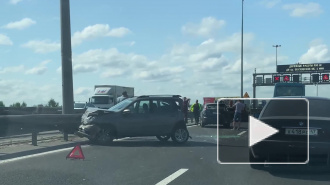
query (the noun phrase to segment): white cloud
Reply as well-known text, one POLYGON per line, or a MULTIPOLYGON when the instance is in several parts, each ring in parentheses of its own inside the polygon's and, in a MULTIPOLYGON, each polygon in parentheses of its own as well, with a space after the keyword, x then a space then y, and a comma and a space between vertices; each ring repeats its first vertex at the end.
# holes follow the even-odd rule
POLYGON ((321 7, 318 3, 310 3, 304 4, 300 3, 296 3, 294 4, 287 4, 282 7, 285 10, 289 10, 291 11, 290 15, 294 17, 315 16, 316 16, 320 15, 323 11, 321 7))
POLYGON ((23 0, 10 0, 10 2, 9 0, 10 4, 14 4, 14 5, 22 1, 23 0))
MULTIPOLYGON (((241 35, 236 33, 222 40, 209 39, 203 42, 197 46, 193 46, 186 44, 179 45, 175 45, 170 52, 170 54, 164 56, 164 60, 172 61, 172 63, 179 62, 183 62, 187 65, 192 66, 195 68, 200 69, 200 65, 204 62, 208 63, 207 59, 208 60, 212 58, 218 59, 222 58, 222 62, 224 62, 223 53, 231 53, 240 56, 241 46, 241 35)), ((249 46, 254 39, 254 35, 250 33, 246 33, 244 36, 244 48, 245 52, 250 52, 248 51, 254 48, 249 46)))
POLYGON ((127 28, 123 27, 110 29, 109 25, 107 24, 94 24, 96 25, 89 26, 80 31, 75 32, 72 37, 72 44, 73 46, 81 44, 83 41, 103 37, 122 37, 132 32, 127 28))
POLYGON ((58 73, 62 73, 62 69, 61 66, 57 68, 56 71, 58 73))
POLYGON ((17 66, 11 66, 3 68, 0 68, 0 74, 15 73, 19 72, 23 72, 25 69, 24 65, 21 65, 17 66))
POLYGON ((109 31, 106 35, 106 36, 115 37, 122 37, 132 32, 127 28, 123 27, 118 27, 120 28, 115 28, 109 31))
MULTIPOLYGON (((94 72, 93 75, 98 74, 101 79, 106 78, 110 80, 116 79, 119 82, 123 80, 128 83, 132 83, 136 89, 144 89, 138 92, 144 94, 157 93, 161 94, 178 92, 183 95, 201 100, 199 96, 224 96, 239 95, 240 91, 240 52, 241 36, 238 32, 220 39, 207 39, 199 44, 195 45, 189 44, 177 44, 165 54, 158 59, 154 60, 150 60, 145 56, 132 53, 124 53, 119 51, 115 48, 90 50, 73 57, 74 73, 83 73, 94 72), (162 83, 162 89, 157 91, 155 84, 162 83), (136 81, 140 83, 135 85, 136 81)), ((254 34, 245 32, 244 37, 244 90, 252 94, 252 74, 255 68, 264 71, 273 72, 275 69, 275 59, 273 54, 264 53, 262 46, 255 42, 254 34)), ((286 56, 278 56, 279 61, 285 60, 286 56)))
POLYGON ((225 57, 221 57, 219 58, 209 58, 204 61, 200 64, 200 70, 206 71, 210 72, 208 71, 219 71, 222 67, 227 65, 228 63, 227 59, 223 58, 225 57))
POLYGON ((120 68, 116 68, 118 69, 114 69, 108 70, 102 73, 101 76, 103 78, 117 77, 122 76, 125 72, 125 70, 120 68))
POLYGON ((267 8, 272 8, 278 4, 281 3, 281 0, 262 0, 264 1, 259 2, 267 8))
POLYGON ((77 73, 92 72, 97 71, 97 63, 96 65, 80 64, 75 64, 73 67, 73 71, 76 75, 77 73))
POLYGON ((0 34, 0 45, 13 45, 13 43, 9 37, 3 34, 0 34))
MULTIPOLYGON (((116 48, 109 48, 111 49, 104 50, 100 49, 90 50, 81 54, 74 56, 73 61, 73 70, 75 74, 80 73, 86 73, 97 72, 101 78, 118 78, 122 77, 148 81, 168 81, 172 78, 185 71, 184 67, 179 67, 178 65, 171 67, 166 66, 167 64, 162 61, 150 61, 146 56, 129 53, 128 54, 119 52, 116 48)), ((60 72, 60 67, 57 71, 60 72)))
MULTIPOLYGON (((138 68, 145 67, 146 65, 147 59, 145 56, 133 54, 134 53, 128 54, 123 53, 119 52, 116 48, 111 48, 106 50, 100 49, 93 49, 73 57, 73 61, 74 71, 75 73, 86 72, 92 72, 97 71, 103 69, 111 70, 111 72, 115 71, 112 69, 123 68, 131 67, 138 68)), ((106 76, 110 76, 108 75, 103 75, 103 77, 106 76)), ((117 75, 119 75, 118 72, 117 75)))
POLYGON ((130 47, 134 46, 136 42, 135 41, 131 41, 133 42, 130 42, 129 46, 132 46, 130 47))
POLYGON ((75 89, 74 90, 74 101, 79 101, 88 102, 88 98, 94 93, 92 85, 91 87, 79 87, 75 89))
POLYGON ((25 73, 26 74, 35 74, 39 75, 44 74, 47 70, 47 69, 46 65, 50 62, 52 61, 48 60, 42 62, 37 66, 27 70, 25 73))
POLYGON ((151 70, 147 70, 136 72, 133 75, 134 78, 143 80, 148 81, 169 81, 173 79, 173 77, 174 77, 181 74, 181 73, 185 71, 185 70, 183 67, 179 66, 177 67, 165 67, 157 69, 151 70))
POLYGON ((45 105, 51 98, 53 98, 62 105, 61 99, 62 101, 62 93, 61 84, 49 84, 45 85, 36 83, 29 80, 19 80, 13 79, 15 80, 0 80, 0 94, 4 94, 6 98, 1 100, 4 101, 5 105, 8 106, 13 103, 16 102, 26 102, 28 106, 31 106, 41 104, 45 105))
POLYGON ((93 88, 91 87, 80 87, 74 90, 74 95, 78 96, 81 95, 91 95, 93 92, 93 88))
POLYGON ((45 60, 38 65, 34 67, 29 69, 25 66, 24 65, 14 66, 10 66, 2 68, 0 66, 0 74, 20 73, 24 74, 25 71, 25 74, 37 74, 39 75, 44 73, 48 70, 47 69, 46 65, 50 62, 52 61, 48 60, 45 60))
POLYGON ((209 44, 214 43, 214 39, 209 39, 201 43, 201 45, 205 45, 209 44))
POLYGON ((214 35, 219 29, 225 25, 225 21, 223 20, 217 20, 216 18, 212 17, 205 17, 207 18, 203 18, 199 24, 193 23, 188 23, 181 28, 182 33, 185 34, 195 36, 210 37, 214 35))
POLYGON ((60 49, 60 43, 54 42, 52 42, 48 40, 32 40, 26 43, 21 45, 23 47, 31 49, 35 52, 38 53, 47 53, 56 51, 60 49))
POLYGON ((329 63, 330 61, 330 52, 329 48, 326 44, 322 43, 322 40, 316 39, 310 43, 310 46, 307 52, 300 57, 299 63, 329 63))
POLYGON ((19 29, 21 30, 26 28, 34 24, 36 24, 36 21, 33 20, 29 18, 23 18, 22 20, 14 22, 11 22, 3 26, 3 28, 10 29, 19 29))

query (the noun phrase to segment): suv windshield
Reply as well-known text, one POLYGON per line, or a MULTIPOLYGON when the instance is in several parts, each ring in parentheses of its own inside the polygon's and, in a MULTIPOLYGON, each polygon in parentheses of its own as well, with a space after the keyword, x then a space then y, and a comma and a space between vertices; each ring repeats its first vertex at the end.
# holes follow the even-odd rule
POLYGON ((130 104, 133 100, 131 99, 125 99, 125 100, 108 109, 109 111, 113 111, 115 112, 120 111, 122 110, 130 104))

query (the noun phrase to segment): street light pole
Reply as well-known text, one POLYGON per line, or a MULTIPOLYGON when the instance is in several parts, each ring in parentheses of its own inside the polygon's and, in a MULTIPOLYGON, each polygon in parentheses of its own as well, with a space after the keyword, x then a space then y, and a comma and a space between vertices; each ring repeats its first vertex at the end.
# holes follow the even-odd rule
MULTIPOLYGON (((73 86, 72 65, 72 61, 71 38, 71 30, 70 25, 71 27, 70 18, 70 1, 68 0, 60 0, 60 11, 61 39, 61 48, 62 70, 62 100, 63 98, 62 114, 72 114, 74 109, 73 104, 74 104, 73 91, 73 86)), ((68 141, 68 133, 65 129, 63 133, 64 137, 64 141, 68 141)))
POLYGON ((277 72, 277 48, 282 46, 280 45, 273 45, 273 47, 276 47, 276 68, 275 72, 277 72))
POLYGON ((241 98, 243 98, 243 4, 244 0, 242 0, 242 16, 241 31, 241 98))

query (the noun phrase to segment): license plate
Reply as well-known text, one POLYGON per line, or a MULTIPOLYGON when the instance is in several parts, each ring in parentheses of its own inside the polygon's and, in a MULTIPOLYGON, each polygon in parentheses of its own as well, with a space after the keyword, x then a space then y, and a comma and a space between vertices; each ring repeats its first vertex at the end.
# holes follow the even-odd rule
MULTIPOLYGON (((288 135, 307 135, 307 129, 285 129, 285 134, 288 135)), ((318 135, 318 130, 316 129, 309 129, 309 135, 318 135)))

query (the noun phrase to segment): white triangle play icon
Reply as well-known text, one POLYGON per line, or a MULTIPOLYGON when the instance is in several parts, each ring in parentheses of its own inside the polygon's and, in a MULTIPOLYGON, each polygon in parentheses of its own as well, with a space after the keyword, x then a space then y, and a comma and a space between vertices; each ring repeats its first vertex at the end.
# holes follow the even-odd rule
POLYGON ((250 147, 259 142, 265 139, 278 132, 279 132, 278 130, 272 127, 257 119, 251 116, 249 116, 249 145, 250 147))

